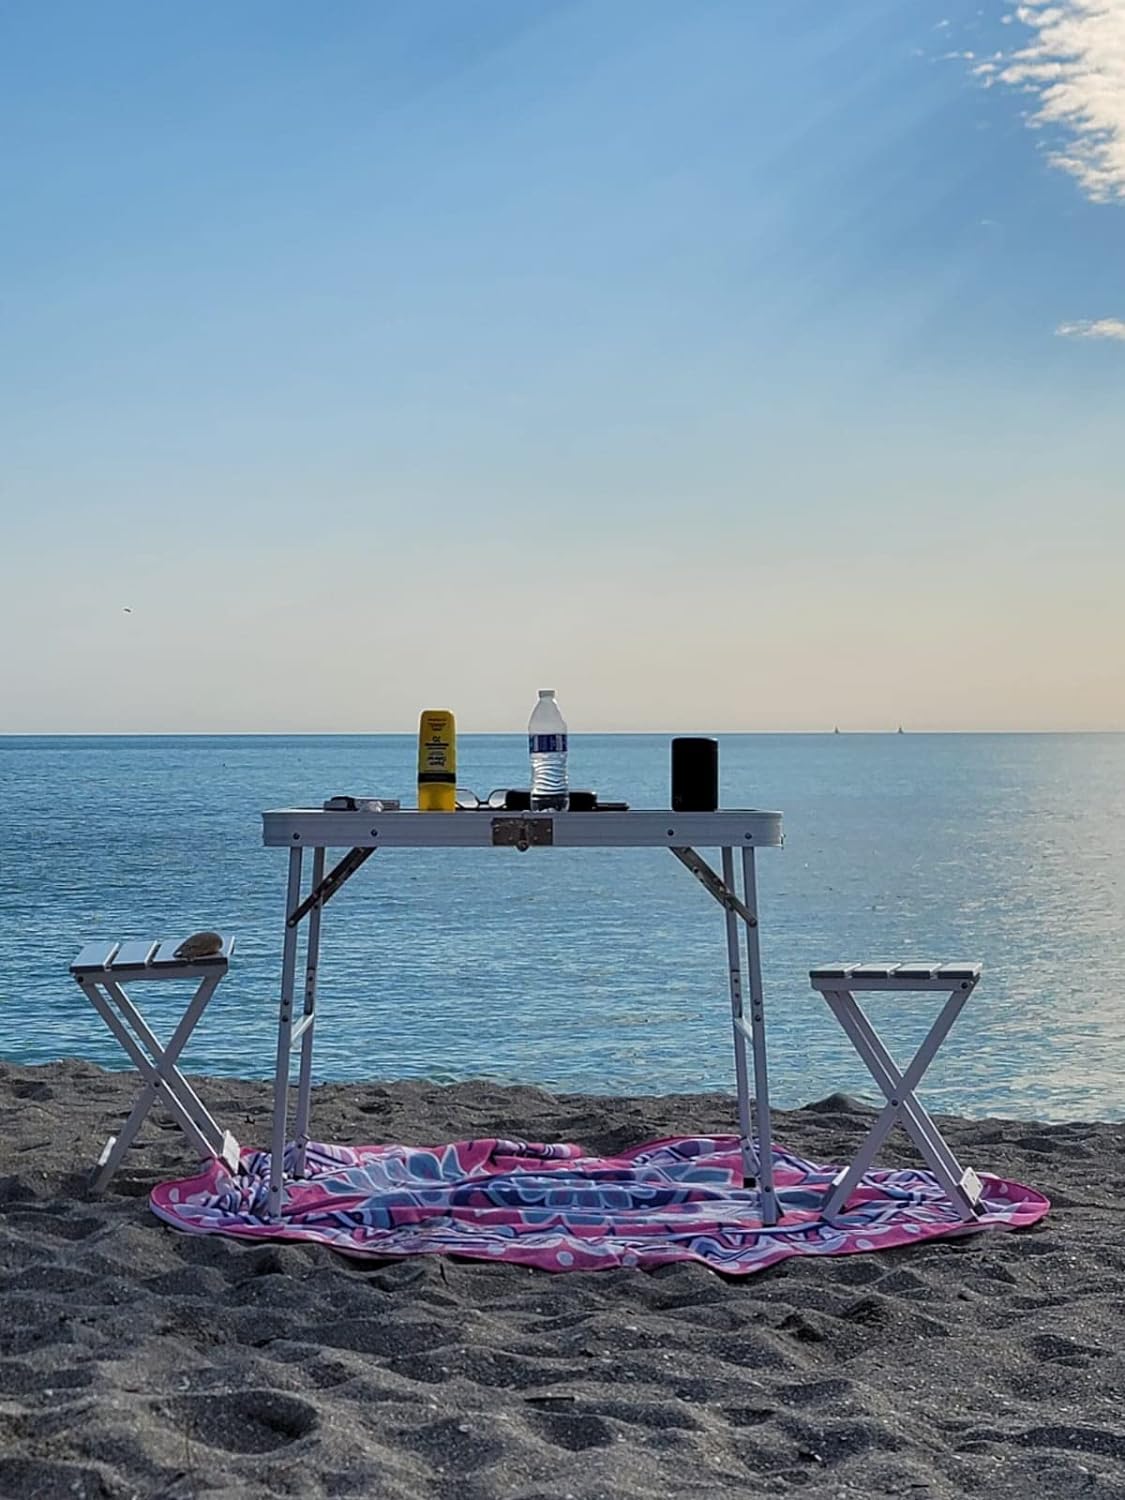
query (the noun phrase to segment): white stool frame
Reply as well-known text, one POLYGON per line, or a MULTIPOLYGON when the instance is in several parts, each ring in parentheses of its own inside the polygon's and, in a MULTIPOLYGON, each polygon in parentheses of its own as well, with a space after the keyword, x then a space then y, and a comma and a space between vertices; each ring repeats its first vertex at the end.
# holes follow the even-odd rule
POLYGON ((240 1169, 240 1146, 232 1134, 219 1126, 176 1063, 227 969, 234 938, 227 938, 218 957, 188 962, 173 956, 182 939, 165 942, 96 943, 85 947, 70 968, 77 983, 146 1082, 118 1135, 110 1137, 100 1155, 91 1187, 96 1192, 103 1190, 116 1172, 154 1103, 160 1098, 201 1158, 210 1156, 222 1161, 232 1173, 240 1169), (122 986, 124 982, 195 979, 200 983, 166 1045, 160 1042, 122 986))
POLYGON ((773 1226, 779 1218, 773 1171, 755 861, 756 848, 782 845, 781 814, 758 812, 685 813, 662 811, 531 813, 495 813, 483 809, 445 814, 396 811, 375 813, 309 810, 264 813, 264 844, 289 849, 268 1207, 269 1218, 280 1218, 286 1178, 304 1176, 308 1137, 322 909, 326 902, 377 848, 511 848, 525 850, 542 845, 577 848, 667 848, 691 871, 726 912, 726 944, 738 1105, 740 1150, 744 1181, 758 1187, 762 1223, 773 1226), (301 1041, 292 1171, 286 1173, 285 1152, 288 1136, 288 1095, 293 1047, 301 1041), (295 1019, 299 926, 307 919, 303 998, 300 1019, 295 1019), (312 850, 312 887, 302 900, 302 858, 305 847, 312 850), (696 851, 696 845, 721 849, 721 876, 696 851), (326 876, 325 855, 329 847, 349 850, 326 876), (736 881, 741 864, 741 895, 736 881))
POLYGON ((826 1220, 837 1216, 871 1167, 879 1149, 896 1124, 902 1125, 963 1219, 971 1220, 979 1213, 982 1185, 974 1170, 963 1168, 915 1091, 980 978, 980 963, 908 963, 896 965, 829 965, 810 971, 811 986, 822 995, 887 1101, 850 1164, 835 1177, 822 1211, 826 1220), (854 991, 948 991, 948 998, 907 1068, 901 1071, 854 997, 854 991))

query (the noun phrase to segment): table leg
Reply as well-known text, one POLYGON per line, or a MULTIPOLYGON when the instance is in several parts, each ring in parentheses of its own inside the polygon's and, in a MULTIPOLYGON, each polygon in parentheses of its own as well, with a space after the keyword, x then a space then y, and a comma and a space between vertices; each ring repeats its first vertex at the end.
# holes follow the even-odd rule
MULTIPOLYGON (((271 1219, 280 1218, 284 1189, 284 1158, 287 1130, 288 1095, 293 1019, 293 999, 296 967, 298 928, 289 926, 287 919, 284 934, 277 1055, 275 1078, 268 1214, 271 1219)), ((302 849, 297 846, 290 849, 286 909, 286 919, 294 912, 300 901, 302 858, 302 849)))
MULTIPOLYGON (((308 921, 306 972, 302 1021, 301 1052, 295 1125, 296 1156, 294 1170, 294 1177, 303 1178, 305 1173, 310 1107, 312 1051, 315 1023, 317 978, 323 902, 317 902, 310 911, 308 921)), ((316 847, 313 854, 312 869, 312 886, 315 891, 323 879, 326 850, 322 847, 316 847)))
MULTIPOLYGON (((744 1009, 742 963, 737 927, 738 917, 728 905, 724 913, 727 945, 741 1154, 744 1180, 748 1183, 759 1178, 759 1167, 752 1134, 744 1009)), ((729 891, 734 891, 734 861, 732 848, 724 847, 721 851, 723 881, 729 891)))
POLYGON ((753 848, 745 846, 742 851, 744 903, 750 918, 744 921, 750 1000, 751 1036, 754 1071, 754 1110, 763 1224, 776 1225, 779 1216, 773 1173, 772 1138, 768 1083, 768 1067, 757 902, 755 856, 753 848))

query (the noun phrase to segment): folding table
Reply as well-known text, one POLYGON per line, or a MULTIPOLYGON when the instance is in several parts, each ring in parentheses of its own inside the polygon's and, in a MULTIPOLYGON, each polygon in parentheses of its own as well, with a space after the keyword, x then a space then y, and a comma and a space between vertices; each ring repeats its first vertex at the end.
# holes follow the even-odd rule
POLYGON ((551 849, 663 848, 669 850, 699 881, 724 910, 741 1156, 745 1184, 758 1186, 762 1223, 775 1224, 778 1214, 773 1178, 755 861, 757 848, 782 846, 782 814, 762 811, 674 812, 659 810, 522 813, 464 810, 451 813, 408 811, 328 811, 312 809, 268 811, 263 814, 263 844, 289 850, 268 1208, 271 1219, 280 1216, 284 1194, 290 1076, 293 1047, 300 1042, 292 1176, 303 1177, 307 1145, 322 912, 328 899, 378 850, 503 848, 549 859, 551 849), (301 924, 305 924, 304 989, 300 1018, 294 1016, 301 924), (302 866, 305 849, 311 850, 311 886, 303 895, 302 866), (719 871, 696 852, 699 847, 721 850, 719 871), (348 851, 326 874, 326 853, 330 848, 348 851))

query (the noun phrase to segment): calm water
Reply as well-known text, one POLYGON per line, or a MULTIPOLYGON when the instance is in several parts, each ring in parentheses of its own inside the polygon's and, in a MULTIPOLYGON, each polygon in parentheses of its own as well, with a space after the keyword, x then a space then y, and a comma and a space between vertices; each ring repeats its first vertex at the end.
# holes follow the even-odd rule
MULTIPOLYGON (((1125 1118, 1125 736, 725 736, 720 747, 724 803, 783 810, 787 848, 758 855, 771 1066, 777 1103, 797 1104, 839 1088, 871 1095, 871 1084, 806 978, 809 963, 836 957, 981 957, 986 975, 929 1077, 929 1098, 943 1109, 1062 1118, 1125 1118)), ((665 852, 379 852, 326 909, 317 1051, 318 1078, 488 1076, 587 1091, 692 1091, 730 1085, 729 1018, 721 911, 665 852)), ((271 1071, 285 873, 284 852, 260 847, 260 809, 313 804, 340 790, 410 796, 415 749, 411 737, 0 738, 0 1055, 30 1064, 73 1054, 118 1067, 124 1059, 66 972, 74 952, 88 938, 159 935, 215 925, 238 933, 237 957, 186 1057, 192 1070, 263 1076, 271 1071)), ((666 806, 668 745, 664 736, 573 737, 571 781, 640 806, 666 806)), ((462 738, 459 780, 480 792, 526 779, 524 737, 518 736, 462 738)), ((933 1006, 926 996, 876 999, 876 1025, 900 1049, 917 1040, 933 1006)), ((138 992, 157 1030, 167 1027, 179 987, 152 986, 138 992)))

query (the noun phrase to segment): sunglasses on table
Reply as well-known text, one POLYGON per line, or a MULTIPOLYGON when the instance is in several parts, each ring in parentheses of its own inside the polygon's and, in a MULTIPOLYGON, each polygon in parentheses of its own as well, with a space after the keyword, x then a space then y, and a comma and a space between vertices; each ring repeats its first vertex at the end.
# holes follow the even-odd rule
MULTIPOLYGON (((455 791, 455 805, 458 810, 473 810, 480 809, 503 810, 510 806, 510 801, 519 797, 519 793, 514 793, 508 789, 498 789, 491 792, 483 799, 470 789, 458 787, 455 791)), ((529 794, 523 793, 526 799, 529 794)))
MULTIPOLYGON (((455 807, 459 810, 489 810, 528 811, 532 807, 529 789, 498 789, 491 792, 486 799, 482 799, 469 789, 458 787, 455 792, 455 807)), ((628 811, 628 804, 623 802, 600 803, 596 793, 584 790, 574 790, 569 793, 569 810, 573 812, 598 810, 613 811, 628 811)))

